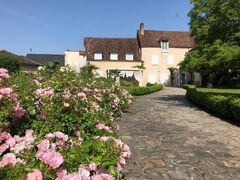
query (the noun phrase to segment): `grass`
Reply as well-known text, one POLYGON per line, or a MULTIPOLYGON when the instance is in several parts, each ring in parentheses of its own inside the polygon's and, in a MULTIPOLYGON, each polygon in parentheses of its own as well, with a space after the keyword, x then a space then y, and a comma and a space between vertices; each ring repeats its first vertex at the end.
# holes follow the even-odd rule
POLYGON ((222 94, 220 93, 225 94, 240 94, 240 89, 227 89, 213 88, 197 88, 197 91, 202 92, 217 93, 219 93, 222 94))

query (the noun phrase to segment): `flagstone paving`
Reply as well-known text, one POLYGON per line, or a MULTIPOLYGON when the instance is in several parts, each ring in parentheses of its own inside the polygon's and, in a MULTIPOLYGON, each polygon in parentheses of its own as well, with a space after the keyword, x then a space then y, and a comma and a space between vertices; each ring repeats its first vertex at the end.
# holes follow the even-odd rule
POLYGON ((138 97, 134 100, 133 104, 128 112, 124 114, 118 122, 120 129, 118 133, 123 141, 129 145, 132 151, 132 156, 128 163, 124 172, 126 179, 132 180, 147 179, 157 180, 164 179, 175 179, 179 180, 190 179, 196 180, 207 179, 211 180, 220 179, 230 179, 228 180, 240 179, 240 127, 231 124, 201 109, 187 101, 185 97, 185 90, 178 88, 165 88, 164 90, 149 95, 138 97))

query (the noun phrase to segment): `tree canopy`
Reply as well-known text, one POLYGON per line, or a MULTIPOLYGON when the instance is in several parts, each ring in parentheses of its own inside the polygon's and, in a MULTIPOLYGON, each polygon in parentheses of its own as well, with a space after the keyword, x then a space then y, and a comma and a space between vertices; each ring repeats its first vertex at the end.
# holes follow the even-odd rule
POLYGON ((201 72, 204 76, 204 80, 211 81, 214 85, 219 86, 225 86, 229 84, 236 84, 236 82, 240 81, 240 37, 240 0, 191 0, 192 8, 189 13, 190 21, 190 29, 191 33, 194 37, 196 44, 196 48, 192 49, 186 56, 183 62, 180 63, 180 69, 190 72, 201 72))
POLYGON ((15 56, 9 53, 4 51, 0 51, 0 68, 4 68, 9 70, 11 72, 15 72, 20 70, 20 63, 19 65, 17 56, 15 56))

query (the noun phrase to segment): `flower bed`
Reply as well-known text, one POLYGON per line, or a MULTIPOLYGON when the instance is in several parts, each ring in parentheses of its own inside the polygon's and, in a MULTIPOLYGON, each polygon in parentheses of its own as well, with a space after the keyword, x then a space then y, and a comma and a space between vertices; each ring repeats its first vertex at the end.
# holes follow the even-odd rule
POLYGON ((154 84, 154 85, 143 87, 137 87, 131 86, 133 87, 123 87, 128 90, 131 95, 137 96, 149 94, 154 92, 159 91, 163 89, 163 85, 161 84, 154 84))
POLYGON ((197 104, 208 109, 209 110, 224 117, 232 119, 240 120, 240 98, 238 93, 234 94, 233 92, 229 93, 225 91, 221 93, 220 89, 218 94, 215 90, 214 92, 208 91, 199 91, 195 86, 191 85, 189 86, 184 86, 187 91, 186 95, 188 99, 197 104))
POLYGON ((113 122, 114 118, 121 116, 122 112, 128 108, 132 98, 128 92, 103 80, 97 79, 83 79, 75 73, 69 70, 57 71, 51 74, 43 70, 33 74, 20 73, 13 74, 10 78, 8 72, 4 69, 0 69, 0 179, 8 180, 23 179, 55 179, 59 180, 78 179, 88 180, 115 179, 121 179, 122 175, 121 172, 131 154, 129 147, 119 139, 117 139, 113 122))

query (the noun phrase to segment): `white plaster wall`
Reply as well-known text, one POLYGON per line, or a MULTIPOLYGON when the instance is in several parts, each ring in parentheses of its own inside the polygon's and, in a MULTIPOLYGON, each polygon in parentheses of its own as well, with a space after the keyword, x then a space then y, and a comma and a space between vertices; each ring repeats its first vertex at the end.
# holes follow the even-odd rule
POLYGON ((65 51, 65 66, 69 65, 71 68, 77 72, 80 72, 80 68, 86 65, 86 57, 82 55, 80 55, 78 51, 65 51))
POLYGON ((146 69, 143 72, 143 84, 147 84, 145 83, 150 82, 162 83, 166 85, 169 85, 170 81, 170 77, 169 79, 170 73, 168 69, 168 68, 172 67, 179 68, 178 64, 184 59, 185 55, 190 49, 188 48, 170 48, 169 47, 168 52, 163 52, 161 48, 157 48, 143 48, 141 49, 142 57, 143 62, 144 60, 144 65, 146 69))

